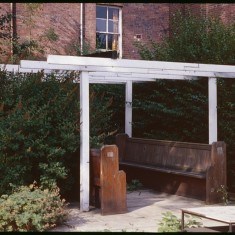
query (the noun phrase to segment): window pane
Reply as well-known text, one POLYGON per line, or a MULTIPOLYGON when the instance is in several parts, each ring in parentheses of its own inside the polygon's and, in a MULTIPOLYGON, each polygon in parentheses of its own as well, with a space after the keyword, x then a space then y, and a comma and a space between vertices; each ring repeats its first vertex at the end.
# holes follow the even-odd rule
POLYGON ((106 20, 98 19, 96 21, 96 31, 101 31, 106 32, 106 20))
POLYGON ((112 36, 114 35, 108 35, 108 50, 112 50, 112 36))
POLYGON ((118 50, 118 35, 108 35, 108 50, 118 50))
POLYGON ((104 6, 96 6, 96 47, 97 49, 106 50, 118 50, 119 28, 119 9, 114 7, 104 6))
POLYGON ((96 48, 99 49, 106 49, 106 35, 104 34, 96 33, 96 48))
POLYGON ((119 13, 118 9, 112 8, 108 8, 108 19, 118 20, 119 18, 119 13))
POLYGON ((96 18, 105 18, 106 20, 107 16, 107 7, 105 7, 97 6, 96 9, 96 18))
POLYGON ((108 32, 113 33, 118 33, 118 21, 114 21, 110 20, 108 22, 108 32))
POLYGON ((110 21, 109 19, 108 24, 108 32, 113 32, 113 21, 110 21))
POLYGON ((112 42, 112 50, 118 50, 118 35, 113 35, 112 42))

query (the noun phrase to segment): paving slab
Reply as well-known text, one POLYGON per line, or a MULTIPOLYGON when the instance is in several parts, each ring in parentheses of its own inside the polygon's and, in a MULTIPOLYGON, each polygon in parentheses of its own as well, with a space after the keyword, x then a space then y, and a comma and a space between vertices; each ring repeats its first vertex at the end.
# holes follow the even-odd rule
MULTIPOLYGON (((200 200, 162 193, 149 189, 143 189, 127 193, 127 204, 128 212, 123 214, 108 215, 102 216, 99 209, 91 207, 89 212, 81 212, 79 209, 79 202, 70 203, 68 210, 69 213, 68 220, 62 225, 50 230, 52 232, 157 232, 159 227, 159 222, 161 221, 163 212, 170 211, 179 218, 181 218, 181 208, 186 208, 206 206, 205 202, 200 200)), ((225 224, 204 219, 197 219, 202 222, 204 226, 220 226, 225 224)))

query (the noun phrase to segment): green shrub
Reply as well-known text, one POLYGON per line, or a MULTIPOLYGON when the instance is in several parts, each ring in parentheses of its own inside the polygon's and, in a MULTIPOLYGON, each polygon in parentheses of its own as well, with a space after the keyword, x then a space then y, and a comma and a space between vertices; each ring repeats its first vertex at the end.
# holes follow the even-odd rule
POLYGON ((218 17, 204 17, 201 15, 196 15, 186 11, 185 14, 178 12, 174 14, 171 20, 171 33, 169 37, 167 36, 160 42, 151 41, 145 44, 140 42, 135 42, 135 43, 140 55, 143 59, 154 60, 158 60, 195 63, 228 64, 235 65, 235 26, 234 22, 230 24, 226 24, 218 17))
POLYGON ((217 188, 216 192, 220 194, 222 201, 224 205, 228 205, 229 201, 229 197, 227 189, 228 188, 224 185, 219 185, 221 186, 217 188))
POLYGON ((90 124, 91 122, 90 129, 90 146, 93 148, 99 148, 103 145, 108 143, 108 139, 113 138, 113 137, 117 131, 117 127, 113 121, 113 117, 114 111, 113 109, 114 105, 114 97, 111 95, 107 95, 107 91, 110 91, 107 89, 103 89, 104 87, 108 88, 105 86, 98 84, 93 84, 91 85, 90 86, 90 124))
MULTIPOLYGON (((200 78, 199 80, 193 81, 178 81, 158 80, 150 85, 148 84, 135 84, 133 87, 134 94, 133 101, 133 136, 193 142, 208 143, 208 79, 200 78)), ((218 17, 203 17, 204 14, 193 15, 192 13, 186 11, 183 13, 177 13, 170 19, 171 30, 171 34, 167 36, 161 41, 149 41, 148 43, 134 42, 142 59, 149 60, 179 62, 214 64, 235 65, 235 26, 234 21, 226 24, 218 17)), ((234 157, 235 147, 234 141, 235 135, 235 104, 234 100, 235 92, 235 86, 234 79, 225 79, 217 78, 218 96, 218 140, 225 141, 227 148, 229 190, 235 191, 234 176, 233 170, 235 163, 234 157)))
MULTIPOLYGON (((47 189, 56 183, 60 187, 62 195, 66 194, 75 187, 78 181, 79 168, 80 126, 80 120, 79 83, 73 83, 74 73, 66 73, 61 75, 60 80, 53 75, 46 75, 42 73, 32 74, 14 74, 4 71, 0 71, 0 173, 0 195, 11 191, 9 184, 14 183, 18 185, 26 185, 31 183, 35 180, 47 189)), ((106 137, 114 133, 114 129, 110 121, 112 114, 109 108, 112 102, 110 98, 104 99, 101 93, 95 95, 91 85, 90 100, 90 107, 91 111, 90 120, 90 135, 91 147, 103 145, 106 137)))
POLYGON ((65 183, 69 172, 67 160, 79 147, 80 134, 79 127, 79 118, 80 114, 79 107, 79 100, 77 92, 80 86, 67 81, 64 77, 63 82, 59 81, 52 75, 44 76, 42 73, 25 75, 21 74, 12 74, 1 71, 0 76, 0 87, 1 91, 0 98, 0 169, 1 173, 0 178, 0 195, 4 193, 8 193, 10 189, 9 183, 15 183, 18 185, 30 184, 35 180, 47 188, 58 182, 65 183))
POLYGON ((127 185, 127 190, 130 191, 135 191, 140 189, 144 186, 143 185, 138 179, 134 179, 128 184, 127 185))
MULTIPOLYGON (((208 88, 207 79, 202 78, 197 81, 175 81, 159 80, 151 85, 147 84, 135 84, 133 88, 135 96, 133 99, 133 125, 135 128, 132 133, 136 136, 144 135, 148 137, 183 141, 202 142, 208 143, 208 88), (156 129, 152 128, 154 126, 158 127, 156 129)), ((205 63, 235 65, 235 24, 225 24, 217 17, 213 17, 204 18, 201 16, 195 16, 189 12, 183 13, 179 12, 171 18, 171 32, 170 36, 165 37, 162 42, 151 41, 147 43, 135 42, 137 48, 142 59, 150 60, 201 63, 205 63)), ((218 127, 219 139, 224 140, 229 147, 233 145, 235 125, 234 118, 234 103, 232 98, 235 94, 234 83, 233 79, 218 79, 218 121, 218 127)))
POLYGON ((64 199, 61 200, 58 187, 52 187, 50 190, 37 187, 35 182, 28 186, 23 186, 14 189, 13 193, 9 195, 2 195, 0 198, 0 231, 3 232, 15 231, 19 232, 24 231, 43 231, 48 230, 53 227, 62 222, 66 219, 67 213, 65 209, 66 208, 66 204, 64 199))
MULTIPOLYGON (((11 27, 11 22, 12 16, 10 13, 6 12, 5 14, 1 14, 0 17, 0 63, 2 63, 2 58, 6 58, 7 57, 9 52, 10 42, 12 38, 11 27)), ((2 11, 2 7, 0 7, 0 11, 2 11)))
POLYGON ((112 144, 116 141, 114 137, 116 133, 122 133, 126 130, 124 129, 125 125, 125 85, 121 84, 91 84, 90 86, 92 91, 94 92, 91 105, 91 123, 93 123, 91 126, 91 131, 92 137, 97 136, 94 138, 101 137, 102 143, 108 144, 112 144), (93 116, 94 110, 99 110, 98 115, 99 119, 96 118, 97 114, 93 116), (100 125, 96 125, 98 120, 99 120, 100 125))
MULTIPOLYGON (((163 216, 159 224, 158 232, 180 232, 181 230, 181 219, 178 219, 176 215, 174 215, 171 211, 167 211, 167 212, 162 213, 163 216)), ((184 228, 202 227, 202 223, 198 221, 192 216, 184 215, 188 218, 185 222, 184 228)))

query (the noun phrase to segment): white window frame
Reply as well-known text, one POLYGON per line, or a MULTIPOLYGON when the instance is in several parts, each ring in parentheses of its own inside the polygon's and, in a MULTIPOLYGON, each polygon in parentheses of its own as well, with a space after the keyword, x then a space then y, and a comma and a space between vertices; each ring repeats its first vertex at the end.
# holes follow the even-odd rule
MULTIPOLYGON (((122 8, 113 6, 105 5, 98 5, 97 3, 96 7, 104 7, 118 9, 119 13, 118 26, 118 33, 114 33, 108 32, 108 10, 107 13, 106 24, 106 32, 104 31, 96 31, 96 33, 105 34, 106 36, 109 35, 114 35, 114 34, 118 36, 118 42, 117 46, 118 46, 117 52, 119 56, 119 58, 122 58, 122 8)), ((108 41, 106 38, 106 49, 97 49, 100 51, 113 51, 108 49, 107 50, 108 41)), ((103 18, 97 18, 96 16, 96 20, 98 19, 102 19, 103 21, 103 18)))

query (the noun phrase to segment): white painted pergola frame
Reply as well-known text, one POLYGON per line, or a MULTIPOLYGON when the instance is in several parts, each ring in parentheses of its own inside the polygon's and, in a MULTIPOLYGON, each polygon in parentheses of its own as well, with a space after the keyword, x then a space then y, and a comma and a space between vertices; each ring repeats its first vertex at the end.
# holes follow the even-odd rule
POLYGON ((209 115, 209 143, 217 141, 217 91, 216 78, 235 78, 235 66, 219 65, 206 64, 186 63, 166 62, 138 60, 116 59, 84 57, 49 55, 47 61, 21 61, 20 66, 14 65, 6 65, 5 69, 9 71, 28 72, 37 72, 43 69, 45 73, 58 72, 66 70, 80 71, 80 79, 76 82, 80 82, 80 108, 81 112, 80 165, 80 211, 89 211, 89 132, 89 83, 126 83, 125 119, 125 132, 132 137, 132 82, 138 82, 155 81, 158 79, 172 79, 176 80, 195 79, 199 77, 208 77, 208 93, 209 115))

